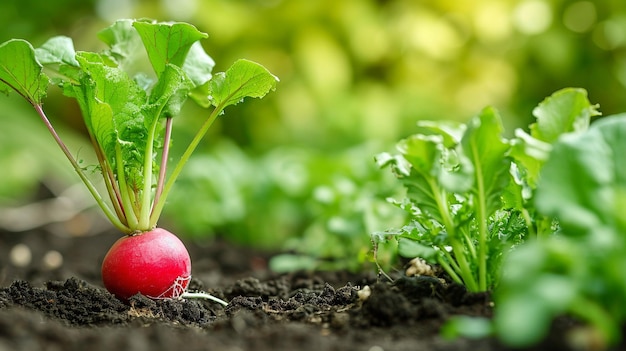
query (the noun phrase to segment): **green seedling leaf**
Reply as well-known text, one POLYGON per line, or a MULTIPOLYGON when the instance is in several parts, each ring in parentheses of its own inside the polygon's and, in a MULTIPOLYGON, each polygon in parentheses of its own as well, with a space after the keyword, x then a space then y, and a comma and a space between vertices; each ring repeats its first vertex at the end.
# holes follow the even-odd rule
POLYGON ((471 191, 472 195, 472 205, 477 227, 475 236, 478 243, 478 256, 479 290, 483 291, 487 289, 489 277, 495 277, 497 273, 487 271, 489 241, 488 224, 491 217, 502 206, 503 196, 511 177, 510 172, 511 161, 507 156, 509 145, 501 139, 503 128, 500 116, 495 109, 488 107, 483 110, 480 115, 471 120, 461 142, 462 152, 472 161, 474 172, 474 184, 471 191))
POLYGON ((437 253, 435 249, 431 246, 427 246, 420 243, 413 239, 401 237, 398 240, 398 254, 403 257, 413 258, 414 257, 419 257, 424 259, 428 261, 433 261, 436 257, 437 253))
POLYGON ((463 154, 458 152, 457 149, 452 150, 444 149, 441 162, 442 162, 441 167, 436 168, 435 171, 438 181, 443 188, 449 192, 462 194, 469 191, 474 184, 474 167, 470 159, 463 154))
POLYGON ((466 127, 464 124, 454 121, 417 121, 417 129, 418 133, 426 135, 440 135, 443 139, 444 146, 448 148, 452 148, 460 142, 466 127))
POLYGON ((76 53, 74 47, 72 39, 65 36, 58 36, 52 38, 47 41, 39 48, 35 49, 36 57, 40 64, 44 65, 56 65, 65 64, 71 66, 78 67, 78 62, 75 58, 76 53))
POLYGON ((306 271, 313 270, 319 267, 320 263, 318 260, 312 257, 303 255, 285 254, 281 254, 275 256, 271 258, 269 264, 271 271, 279 273, 287 272, 291 272, 295 270, 301 270, 306 271))
POLYGON ((0 91, 6 93, 12 91, 16 91, 33 105, 40 105, 43 98, 46 94, 49 81, 48 77, 43 72, 43 67, 37 61, 35 57, 35 51, 31 44, 26 41, 18 39, 12 39, 0 45, 0 91))
POLYGON ((239 103, 246 97, 261 98, 276 88, 278 78, 270 73, 266 68, 259 64, 245 59, 239 59, 225 72, 217 73, 209 83, 209 97, 210 101, 213 106, 222 108, 239 103))
POLYGON ((546 334, 551 321, 551 314, 547 305, 541 301, 538 301, 535 296, 515 294, 502 301, 498 305, 498 310, 496 320, 496 328, 499 338, 507 344, 516 347, 527 347, 541 340, 546 334))
MULTIPOLYGON (((137 21, 132 24, 139 34, 145 46, 148 56, 157 76, 160 76, 165 70, 167 64, 171 64, 182 68, 187 56, 193 44, 199 40, 208 37, 208 35, 199 31, 192 25, 185 23, 157 23, 141 21, 137 21)), ((197 49, 196 50, 194 60, 198 60, 197 49)))
POLYGON ((500 116, 494 108, 485 108, 478 117, 473 119, 468 125, 468 129, 464 135, 461 143, 464 155, 472 161, 475 181, 473 191, 486 207, 484 214, 485 218, 491 215, 501 207, 501 196, 509 181, 510 177, 509 171, 511 161, 506 156, 510 146, 502 140, 503 125, 500 116))
POLYGON ((616 115, 597 120, 587 131, 562 135, 553 145, 553 149, 541 172, 534 200, 536 208, 541 214, 557 218, 560 228, 558 233, 540 240, 526 243, 512 252, 503 266, 502 283, 495 295, 497 308, 494 320, 500 339, 511 346, 522 347, 532 345, 545 336, 551 321, 558 316, 573 315, 594 328, 599 342, 610 344, 619 341, 624 318, 622 306, 626 292, 623 273, 626 266, 624 247, 626 228, 624 197, 626 193, 626 121, 626 115, 616 115))
MULTIPOLYGON (((438 150, 440 150, 439 163, 430 172, 436 176, 437 180, 444 189, 451 192, 462 193, 468 191, 471 187, 473 183, 473 167, 468 158, 454 150, 461 140, 466 128, 466 126, 457 122, 449 121, 420 121, 417 123, 419 135, 428 136, 437 138, 438 150)), ((422 160, 429 160, 426 155, 423 155, 422 160)))
POLYGON ((550 143, 553 143, 562 134, 569 132, 575 132, 587 130, 591 117, 600 115, 597 109, 598 105, 592 105, 588 100, 586 90, 578 88, 567 88, 556 92, 538 105, 533 111, 533 115, 537 118, 537 122, 530 126, 531 134, 534 138, 550 143))
POLYGON ((511 149, 510 156, 516 160, 517 164, 523 167, 524 177, 525 181, 532 189, 536 188, 537 183, 540 171, 548 157, 552 149, 551 144, 548 143, 535 138, 521 129, 517 129, 515 132, 515 139, 511 141, 511 149))
POLYGON ((605 226, 613 228, 617 231, 625 232, 624 216, 626 212, 623 197, 626 192, 626 124, 626 115, 616 115, 599 120, 586 133, 565 135, 556 143, 549 159, 543 169, 536 196, 536 207, 547 215, 557 217, 565 232, 571 234, 591 233, 605 226))
POLYGON ((545 336, 552 318, 565 313, 570 305, 575 299, 581 284, 590 284, 584 277, 584 271, 589 269, 583 260, 585 248, 558 236, 551 236, 542 241, 534 241, 528 242, 512 252, 508 256, 503 266, 503 277, 501 286, 495 292, 496 303, 498 307, 495 312, 494 325, 501 340, 510 345, 519 347, 531 345, 545 336))
POLYGON ((459 337, 464 337, 472 339, 477 339, 489 337, 493 334, 493 327, 491 322, 489 319, 480 317, 474 317, 461 315, 459 316, 453 316, 442 326, 441 333, 442 336, 447 339, 455 339, 459 337))
POLYGON ((413 169, 422 174, 429 175, 434 174, 434 170, 437 166, 438 162, 441 158, 441 146, 443 139, 439 136, 434 135, 430 136, 419 134, 415 134, 406 139, 402 140, 397 144, 397 148, 405 159, 409 162, 413 169))
POLYGON ((440 213, 441 207, 440 199, 441 195, 438 191, 439 187, 435 176, 441 161, 441 146, 442 138, 438 136, 425 136, 420 134, 416 134, 399 142, 397 147, 403 157, 411 165, 408 175, 402 176, 400 172, 406 173, 407 170, 402 167, 402 163, 397 163, 395 159, 390 161, 396 166, 394 170, 401 170, 397 174, 401 175, 400 178, 407 189, 407 195, 416 205, 423 212, 427 213, 441 223, 443 219, 440 213))

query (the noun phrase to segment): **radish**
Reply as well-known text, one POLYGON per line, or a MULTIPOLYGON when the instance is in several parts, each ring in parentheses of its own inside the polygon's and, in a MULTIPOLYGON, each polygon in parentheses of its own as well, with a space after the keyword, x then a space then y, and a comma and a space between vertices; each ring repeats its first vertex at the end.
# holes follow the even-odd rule
POLYGON ((157 228, 151 231, 123 237, 116 241, 105 256, 102 266, 102 277, 105 288, 119 298, 125 300, 138 293, 154 299, 165 298, 178 298, 184 293, 191 278, 191 260, 188 252, 183 243, 173 234, 161 228, 157 228))
POLYGON ((227 71, 211 74, 214 63, 198 41, 208 36, 186 23, 160 23, 148 20, 120 20, 97 34, 110 48, 100 53, 75 51, 71 38, 61 36, 52 38, 36 50, 27 41, 15 39, 0 44, 0 92, 15 91, 32 105, 82 181, 112 224, 126 235, 117 241, 105 256, 102 266, 102 278, 105 287, 119 299, 127 300, 138 292, 153 299, 170 298, 207 298, 223 304, 227 303, 205 293, 186 292, 191 276, 191 260, 183 243, 173 234, 156 226, 166 199, 183 167, 218 116, 222 115, 225 108, 243 101, 245 97, 261 98, 276 87, 278 79, 262 66, 249 60, 237 60, 227 71), (43 109, 43 99, 51 82, 58 84, 65 95, 77 99, 98 164, 96 170, 100 171, 107 197, 103 197, 90 179, 86 170, 69 150, 56 131, 43 109), (202 107, 213 108, 169 173, 167 167, 172 134, 172 121, 189 97, 202 107), (154 72, 137 72, 141 62, 150 62, 154 72), (54 81, 44 72, 44 68, 54 73, 54 81), (143 44, 145 51, 138 50, 139 43, 143 44))

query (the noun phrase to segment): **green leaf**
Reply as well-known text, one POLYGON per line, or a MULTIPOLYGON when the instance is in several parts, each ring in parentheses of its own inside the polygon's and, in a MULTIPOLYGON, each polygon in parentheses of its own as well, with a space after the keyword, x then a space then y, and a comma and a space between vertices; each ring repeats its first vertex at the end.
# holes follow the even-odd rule
POLYGON ((0 45, 0 92, 8 93, 9 91, 14 90, 34 105, 40 105, 43 98, 46 94, 49 81, 48 77, 43 72, 43 67, 37 61, 35 57, 35 52, 31 44, 26 41, 17 39, 12 39, 0 45))
POLYGON ((557 316, 565 314, 580 292, 580 287, 590 285, 585 273, 594 271, 585 261, 586 245, 558 236, 552 236, 541 240, 527 242, 509 254, 503 265, 501 286, 494 293, 495 302, 498 307, 495 312, 494 322, 499 338, 508 345, 520 347, 528 346, 541 340, 546 334, 551 320, 557 316))
POLYGON ((536 186, 540 171, 548 157, 552 149, 551 144, 548 143, 535 138, 521 129, 516 129, 515 134, 516 138, 511 141, 511 150, 510 154, 515 160, 518 165, 523 167, 524 179, 529 186, 534 189, 536 186))
POLYGON ((451 148, 459 143, 466 129, 464 124, 454 121, 417 121, 417 129, 418 133, 426 135, 439 135, 443 137, 443 143, 447 148, 451 148))
POLYGON ((440 205, 438 201, 440 195, 438 192, 439 186, 437 182, 436 175, 441 162, 441 149, 442 137, 434 135, 428 136, 417 134, 399 142, 397 146, 403 157, 411 165, 410 169, 406 169, 401 162, 397 162, 398 159, 389 160, 395 167, 394 169, 407 189, 407 195, 421 211, 426 213, 434 218, 441 223, 443 221, 440 211, 440 205))
MULTIPOLYGON (((174 65, 168 64, 155 86, 152 90, 150 96, 150 103, 154 105, 162 114, 168 117, 172 117, 178 115, 182 106, 186 100, 190 91, 193 87, 193 83, 189 79, 182 69, 174 65)), ((158 117, 155 112, 152 117, 158 117)))
POLYGON ((536 195, 536 208, 547 215, 557 217, 566 234, 576 234, 593 233, 603 227, 610 228, 617 233, 626 233, 625 207, 624 194, 626 194, 626 135, 626 115, 617 115, 600 119, 585 133, 569 134, 564 136, 556 143, 549 159, 543 168, 536 195))
POLYGON ((469 159, 462 154, 457 153, 454 149, 459 143, 466 129, 466 125, 451 121, 418 121, 418 135, 436 140, 438 155, 423 155, 416 157, 405 155, 405 157, 413 158, 413 162, 425 162, 428 169, 423 171, 430 172, 436 177, 438 183, 445 189, 450 192, 461 193, 467 192, 473 186, 473 167, 469 159), (435 159, 439 161, 435 163, 430 162, 435 159))
POLYGON ((474 174, 474 167, 470 159, 463 154, 453 150, 444 149, 442 154, 441 165, 434 170, 440 185, 446 190, 453 193, 463 194, 469 191, 475 183, 474 174))
POLYGON ((222 108, 239 103, 246 97, 261 98, 276 88, 278 78, 270 73, 266 68, 259 64, 248 60, 240 59, 233 64, 226 72, 217 73, 209 83, 209 98, 213 106, 222 108))
POLYGON ((200 86, 209 81, 212 77, 212 70, 216 64, 213 60, 204 50, 200 42, 195 42, 191 47, 182 68, 183 70, 191 80, 195 86, 200 86))
POLYGON ((403 257, 410 258, 420 257, 428 261, 434 260, 438 252, 431 246, 423 245, 414 239, 410 238, 398 237, 398 254, 403 257))
POLYGON ((213 82, 212 70, 215 64, 213 60, 204 50, 199 40, 208 37, 188 23, 168 23, 128 19, 120 20, 97 34, 109 48, 101 52, 76 52, 71 39, 63 36, 53 37, 36 50, 27 41, 11 40, 0 45, 0 92, 16 91, 33 105, 89 190, 112 223, 122 231, 146 230, 155 227, 165 203, 166 198, 176 179, 210 127, 226 107, 248 97, 262 97, 275 87, 277 79, 261 66, 245 60, 237 61, 227 72, 222 74, 213 82), (63 89, 64 94, 77 100, 98 161, 113 209, 107 205, 48 121, 40 105, 50 81, 43 71, 45 65, 46 72, 52 72, 53 82, 63 89), (212 101, 218 105, 207 116, 170 172, 165 172, 170 138, 163 135, 164 130, 171 131, 171 124, 161 122, 160 117, 172 117, 179 114, 183 105, 190 96, 204 107, 210 107, 212 101), (157 159, 159 153, 162 157, 160 165, 157 159), (154 71, 144 71, 151 65, 154 71))
POLYGON ((506 156, 510 145, 501 139, 503 128, 501 118, 495 109, 488 107, 483 110, 480 115, 471 120, 461 142, 463 154, 472 161, 474 172, 474 194, 485 199, 486 211, 485 216, 488 217, 501 207, 501 196, 510 179, 510 159, 506 156))
POLYGON ((79 65, 75 57, 76 53, 74 47, 72 39, 65 36, 58 36, 52 38, 47 41, 39 48, 35 49, 35 53, 38 61, 43 65, 65 64, 76 67, 79 65))
POLYGON ((117 21, 110 26, 102 30, 98 34, 98 38, 110 47, 110 53, 122 66, 124 61, 132 61, 140 53, 145 53, 141 39, 137 32, 133 26, 134 20, 125 19, 117 21))
POLYGON ((127 172, 126 176, 134 183, 142 184, 141 173, 147 140, 147 129, 158 116, 147 115, 152 118, 147 118, 143 113, 143 105, 146 100, 145 92, 122 70, 108 62, 107 57, 99 54, 82 52, 77 54, 77 60, 85 73, 80 86, 72 88, 72 92, 77 99, 82 111, 86 126, 95 137, 111 164, 115 166, 117 160, 115 147, 117 143, 121 144, 124 165, 127 172), (100 104, 106 104, 111 111, 111 115, 104 113, 94 113, 106 111, 100 104), (109 137, 113 134, 114 138, 109 137))
MULTIPOLYGON (((165 70, 167 64, 175 65, 179 67, 183 67, 187 56, 193 44, 199 40, 207 37, 207 34, 199 31, 192 25, 185 23, 157 23, 141 21, 137 21, 132 24, 139 34, 146 49, 148 56, 157 76, 160 76, 165 70)), ((197 51, 193 54, 197 55, 197 51)))
POLYGON ((319 267, 320 263, 316 258, 310 256, 290 254, 282 254, 271 257, 269 264, 271 271, 278 273, 290 272, 297 271, 309 271, 319 267))
POLYGON ((533 111, 533 115, 537 118, 537 122, 530 126, 531 134, 534 137, 545 142, 552 143, 562 134, 569 132, 583 131, 587 129, 589 125, 591 117, 601 115, 597 110, 598 105, 592 105, 587 98, 587 93, 584 89, 574 88, 567 88, 556 92, 539 104, 533 111))
POLYGON ((420 134, 416 134, 402 140, 397 144, 397 148, 405 159, 407 160, 416 171, 422 174, 431 176, 435 174, 435 170, 438 165, 441 158, 442 148, 441 147, 443 140, 440 136, 434 135, 428 136, 420 134))
POLYGON ((462 315, 457 315, 449 318, 442 327, 440 333, 446 339, 454 339, 458 337, 464 337, 472 339, 476 339, 485 338, 493 334, 493 327, 492 323, 489 319, 482 317, 477 317, 462 315))
POLYGON ((495 325, 499 337, 506 345, 517 347, 527 347, 541 340, 547 334, 552 317, 553 317, 549 308, 544 302, 531 295, 515 294, 504 299, 498 303, 498 309, 495 316, 495 325))

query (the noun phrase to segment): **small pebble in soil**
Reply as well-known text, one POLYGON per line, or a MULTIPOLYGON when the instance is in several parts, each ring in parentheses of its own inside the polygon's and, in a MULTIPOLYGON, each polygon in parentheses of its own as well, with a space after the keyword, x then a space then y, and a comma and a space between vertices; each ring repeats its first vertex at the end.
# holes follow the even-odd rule
POLYGON ((435 276, 435 273, 431 265, 421 258, 417 257, 410 261, 405 273, 408 276, 414 276, 418 275, 429 276, 435 276))
POLYGON ((369 286, 367 285, 365 286, 357 292, 358 299, 361 301, 364 301, 368 299, 371 294, 371 290, 369 286))

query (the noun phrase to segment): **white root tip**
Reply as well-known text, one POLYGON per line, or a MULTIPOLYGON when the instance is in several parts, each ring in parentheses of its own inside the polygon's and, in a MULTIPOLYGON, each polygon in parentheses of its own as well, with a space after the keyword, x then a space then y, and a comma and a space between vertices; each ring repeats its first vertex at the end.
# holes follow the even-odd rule
POLYGON ((210 294, 203 292, 189 292, 185 290, 192 276, 183 277, 179 276, 174 282, 171 287, 157 297, 153 297, 149 296, 148 297, 155 300, 158 299, 167 299, 192 298, 205 299, 213 301, 218 303, 224 306, 228 306, 228 303, 210 294))
POLYGON ((179 297, 184 298, 195 298, 211 300, 211 301, 216 302, 224 306, 227 306, 228 304, 227 302, 216 297, 210 294, 203 292, 185 292, 179 297))

